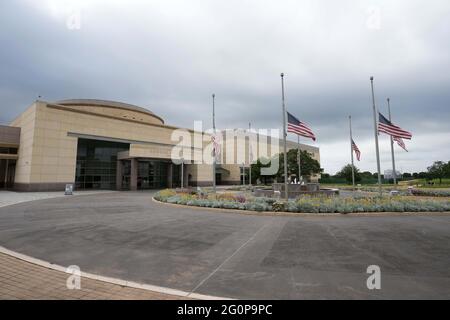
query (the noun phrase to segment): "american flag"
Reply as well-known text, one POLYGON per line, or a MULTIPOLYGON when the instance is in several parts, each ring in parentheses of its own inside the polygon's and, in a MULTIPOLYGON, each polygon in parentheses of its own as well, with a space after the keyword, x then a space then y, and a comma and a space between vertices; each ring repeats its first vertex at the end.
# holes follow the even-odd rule
POLYGON ((410 139, 412 138, 412 134, 409 132, 404 130, 397 126, 393 124, 386 118, 380 113, 379 114, 379 119, 378 128, 379 132, 381 132, 385 133, 394 137, 402 138, 411 140, 410 139))
POLYGON ((359 149, 353 139, 352 140, 352 150, 355 152, 357 160, 360 161, 361 153, 359 149))
POLYGON ((287 111, 288 119, 288 132, 294 133, 301 136, 305 137, 310 138, 314 141, 316 141, 316 138, 314 134, 310 128, 304 123, 298 120, 298 119, 288 112, 287 111))
POLYGON ((404 142, 402 138, 394 136, 393 135, 393 139, 396 143, 397 141, 397 144, 407 152, 408 152, 408 151, 404 142))
POLYGON ((221 153, 221 136, 218 132, 211 137, 211 140, 213 144, 213 154, 217 161, 220 157, 221 153))

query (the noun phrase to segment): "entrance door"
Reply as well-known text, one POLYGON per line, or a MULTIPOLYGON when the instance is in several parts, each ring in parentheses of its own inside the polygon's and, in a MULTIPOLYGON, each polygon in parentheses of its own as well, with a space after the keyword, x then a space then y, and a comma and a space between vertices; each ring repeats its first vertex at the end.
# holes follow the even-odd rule
POLYGON ((6 160, 2 159, 0 161, 0 189, 2 189, 6 188, 6 160))
POLYGON ((122 167, 122 180, 121 189, 124 190, 130 190, 131 176, 131 161, 129 160, 123 160, 125 161, 121 161, 122 167))
POLYGON ((16 164, 16 160, 11 160, 4 159, 0 160, 0 189, 6 189, 13 188, 14 186, 15 170, 16 164))
POLYGON ((222 185, 222 174, 220 173, 216 173, 216 185, 222 185))
POLYGON ((7 168, 8 167, 6 179, 6 188, 13 188, 14 186, 15 171, 16 165, 16 160, 10 160, 9 159, 7 168))

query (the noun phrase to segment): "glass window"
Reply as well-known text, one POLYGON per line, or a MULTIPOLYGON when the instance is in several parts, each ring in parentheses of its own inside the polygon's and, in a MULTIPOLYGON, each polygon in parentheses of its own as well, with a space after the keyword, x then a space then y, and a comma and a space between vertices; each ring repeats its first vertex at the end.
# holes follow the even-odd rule
POLYGON ((138 189, 160 189, 168 187, 168 169, 169 163, 161 161, 138 161, 138 189))
POLYGON ((16 154, 18 153, 18 149, 16 148, 0 147, 0 154, 16 154))
POLYGON ((76 189, 116 189, 117 152, 129 150, 129 144, 95 140, 83 139, 78 139, 76 174, 76 189))

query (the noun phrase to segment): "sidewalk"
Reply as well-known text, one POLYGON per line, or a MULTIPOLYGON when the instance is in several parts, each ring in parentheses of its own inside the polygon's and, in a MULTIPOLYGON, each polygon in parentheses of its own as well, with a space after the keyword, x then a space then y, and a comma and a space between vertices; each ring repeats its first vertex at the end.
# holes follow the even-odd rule
MULTIPOLYGON (((50 192, 17 192, 1 190, 0 193, 0 208, 3 207, 20 203, 38 200, 48 199, 61 197, 65 197, 64 191, 50 192)), ((95 194, 100 194, 114 192, 116 191, 100 191, 94 190, 92 191, 75 191, 73 196, 77 196, 95 194)))
POLYGON ((158 293, 150 291, 121 286, 100 281, 84 278, 81 279, 81 290, 69 290, 66 286, 66 281, 70 275, 65 273, 49 269, 0 253, 0 299, 9 300, 98 300, 175 300, 182 299, 179 297, 158 293))

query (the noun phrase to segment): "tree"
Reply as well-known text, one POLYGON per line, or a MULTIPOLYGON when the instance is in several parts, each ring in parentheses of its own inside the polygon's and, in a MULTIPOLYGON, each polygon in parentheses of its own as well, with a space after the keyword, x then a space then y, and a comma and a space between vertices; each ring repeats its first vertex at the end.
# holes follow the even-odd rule
POLYGON ((322 173, 321 177, 323 178, 321 179, 328 179, 332 176, 330 174, 326 173, 322 173))
POLYGON ((252 175, 252 184, 256 183, 258 179, 264 184, 273 180, 274 176, 271 176, 261 175, 261 169, 264 168, 270 167, 271 163, 267 158, 259 158, 256 163, 251 165, 252 175))
POLYGON ((360 173, 361 179, 370 180, 374 179, 373 178, 373 177, 372 173, 368 171, 365 171, 360 173))
POLYGON ((446 165, 445 163, 444 170, 444 175, 446 178, 450 178, 450 161, 448 161, 446 165))
POLYGON ((432 166, 431 166, 427 168, 429 177, 433 179, 439 179, 439 184, 442 184, 442 178, 446 177, 445 176, 446 170, 446 164, 442 161, 435 161, 432 166))
MULTIPOLYGON (((315 174, 320 174, 323 170, 320 166, 320 163, 316 159, 312 158, 311 154, 306 151, 301 151, 301 173, 302 177, 309 177, 315 174)), ((294 175, 299 178, 298 161, 298 149, 290 149, 287 154, 288 176, 294 175)), ((279 159, 280 167, 277 176, 279 179, 284 177, 284 154, 280 154, 274 157, 279 159)))
MULTIPOLYGON (((336 174, 336 177, 343 178, 344 178, 350 183, 352 183, 352 166, 353 165, 349 164, 345 166, 336 174)), ((355 182, 361 181, 361 178, 360 173, 358 168, 354 166, 355 182)))
POLYGON ((417 174, 417 178, 420 179, 429 179, 429 176, 427 172, 420 172, 417 174))

